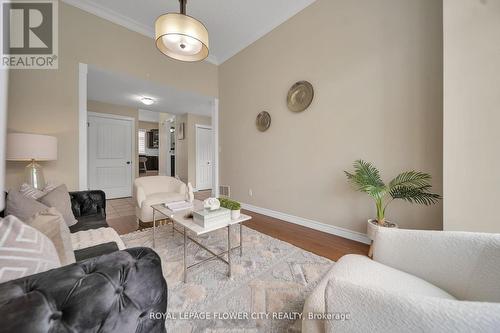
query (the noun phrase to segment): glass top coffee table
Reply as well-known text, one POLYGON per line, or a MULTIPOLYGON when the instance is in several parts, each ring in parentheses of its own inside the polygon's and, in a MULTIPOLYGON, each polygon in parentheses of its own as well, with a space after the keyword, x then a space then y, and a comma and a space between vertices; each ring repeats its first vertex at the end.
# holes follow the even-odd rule
POLYGON ((241 223, 251 219, 252 217, 241 213, 239 218, 235 220, 231 220, 226 223, 204 228, 194 222, 192 218, 187 215, 194 210, 199 210, 203 209, 203 202, 195 199, 192 209, 182 211, 174 212, 169 209, 163 204, 152 205, 153 213, 153 248, 155 244, 156 215, 158 213, 168 218, 172 224, 172 232, 175 237, 175 230, 184 236, 184 282, 187 282, 187 269, 194 267, 211 260, 217 259, 228 265, 228 276, 231 277, 231 251, 239 248, 241 257, 243 249, 243 236, 241 223), (188 235, 188 231, 198 236, 221 229, 227 229, 227 250, 219 253, 216 253, 188 235), (203 260, 190 265, 187 264, 187 245, 188 239, 212 255, 203 260), (240 241, 238 246, 232 248, 230 236, 231 226, 239 224, 240 241), (176 224, 181 225, 181 229, 176 229, 176 224), (223 256, 227 254, 227 261, 223 256))

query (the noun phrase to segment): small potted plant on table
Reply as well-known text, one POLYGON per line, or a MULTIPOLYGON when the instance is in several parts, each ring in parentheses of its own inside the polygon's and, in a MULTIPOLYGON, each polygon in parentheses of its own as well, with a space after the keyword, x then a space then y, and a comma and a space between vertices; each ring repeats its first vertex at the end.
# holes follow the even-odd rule
POLYGON ((240 203, 230 199, 226 198, 219 198, 220 203, 222 207, 230 210, 231 212, 231 218, 232 220, 236 220, 240 218, 241 212, 241 205, 240 203))
MULTIPOLYGON (((387 206, 395 199, 400 199, 412 203, 427 205, 435 204, 442 197, 438 194, 430 192, 431 186, 431 177, 429 174, 412 170, 403 172, 398 175, 387 184, 382 181, 380 174, 377 168, 370 163, 362 160, 358 160, 353 163, 354 169, 353 173, 345 171, 348 180, 358 191, 366 193, 375 200, 377 218, 367 220, 367 233, 369 238, 373 241, 380 227, 398 228, 397 224, 386 220, 385 215, 387 206)), ((372 257, 372 246, 370 246, 369 256, 372 257)))

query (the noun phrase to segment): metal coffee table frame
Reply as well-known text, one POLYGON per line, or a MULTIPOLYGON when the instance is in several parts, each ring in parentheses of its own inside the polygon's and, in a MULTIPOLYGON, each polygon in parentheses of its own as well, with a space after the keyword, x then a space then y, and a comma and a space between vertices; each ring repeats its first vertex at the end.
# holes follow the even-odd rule
POLYGON ((231 251, 239 249, 240 256, 242 256, 243 250, 243 236, 241 223, 251 219, 250 216, 242 214, 239 219, 230 221, 228 224, 209 228, 203 228, 195 224, 190 218, 186 218, 185 215, 189 213, 189 211, 183 211, 175 213, 172 212, 163 205, 160 204, 151 206, 153 210, 153 247, 155 247, 156 212, 157 212, 166 217, 171 224, 172 222, 172 235, 175 236, 175 231, 184 236, 183 253, 184 283, 186 283, 187 277, 187 270, 200 265, 209 261, 217 259, 228 265, 228 276, 230 279, 232 274, 231 255, 231 251), (192 237, 188 235, 188 230, 199 236, 200 235, 222 229, 227 229, 227 250, 219 253, 216 253, 192 237), (187 264, 187 249, 188 239, 204 250, 211 254, 212 256, 190 265, 187 264), (239 224, 239 244, 233 248, 231 245, 231 226, 236 224, 239 224), (182 230, 176 229, 176 223, 181 225, 183 229, 182 230), (227 260, 223 257, 227 254, 227 260))

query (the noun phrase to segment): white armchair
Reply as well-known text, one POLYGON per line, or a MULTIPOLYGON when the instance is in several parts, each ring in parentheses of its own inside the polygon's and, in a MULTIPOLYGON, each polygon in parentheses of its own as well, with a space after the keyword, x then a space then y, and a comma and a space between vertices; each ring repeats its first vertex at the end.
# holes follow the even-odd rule
POLYGON ((151 206, 155 204, 172 202, 186 200, 187 192, 187 185, 175 178, 166 176, 152 176, 148 177, 143 177, 135 179, 134 184, 134 189, 133 193, 136 204, 136 216, 140 222, 149 222, 153 221, 153 212, 151 206))
POLYGON ((386 229, 382 228, 376 237, 373 260, 360 255, 348 255, 341 258, 314 290, 305 302, 304 315, 307 319, 309 313, 329 314, 324 320, 303 320, 303 332, 445 332, 498 332, 500 328, 500 234, 386 229))

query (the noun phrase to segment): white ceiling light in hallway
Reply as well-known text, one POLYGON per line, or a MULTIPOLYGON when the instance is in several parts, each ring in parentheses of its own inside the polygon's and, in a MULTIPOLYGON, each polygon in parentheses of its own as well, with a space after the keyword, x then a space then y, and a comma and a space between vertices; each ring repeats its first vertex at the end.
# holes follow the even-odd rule
POLYGON ((154 104, 154 99, 147 97, 143 97, 140 99, 142 103, 149 106, 150 105, 154 104))
POLYGON ((200 61, 208 57, 209 51, 209 45, 208 32, 205 26, 199 21, 192 17, 186 15, 186 4, 187 0, 179 0, 180 4, 180 13, 168 13, 160 16, 155 23, 155 38, 157 48, 164 54, 174 59, 187 62, 200 61))

